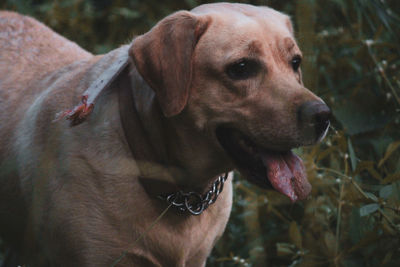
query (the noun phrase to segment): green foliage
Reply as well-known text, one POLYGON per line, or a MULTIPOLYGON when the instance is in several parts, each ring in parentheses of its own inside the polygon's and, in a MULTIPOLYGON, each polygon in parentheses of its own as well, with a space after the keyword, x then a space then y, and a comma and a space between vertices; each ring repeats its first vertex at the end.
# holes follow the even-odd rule
MULTIPOLYGON (((303 73, 305 85, 322 97, 333 110, 334 118, 330 133, 324 142, 314 147, 298 149, 306 164, 309 180, 313 184, 312 197, 305 201, 293 204, 283 196, 273 191, 264 191, 251 185, 239 178, 235 179, 235 190, 233 211, 225 233, 209 259, 208 266, 400 266, 400 79, 400 2, 395 0, 329 0, 325 1, 307 0, 297 1, 281 0, 261 1, 239 1, 255 4, 265 4, 291 14, 305 58, 303 73)), ((115 1, 95 0, 24 1, 20 0, 6 0, 0 7, 32 15, 89 50, 98 53, 107 51, 146 31, 162 17, 179 9, 189 9, 199 4, 212 1, 191 0, 179 1, 157 1, 119 0, 115 1)))

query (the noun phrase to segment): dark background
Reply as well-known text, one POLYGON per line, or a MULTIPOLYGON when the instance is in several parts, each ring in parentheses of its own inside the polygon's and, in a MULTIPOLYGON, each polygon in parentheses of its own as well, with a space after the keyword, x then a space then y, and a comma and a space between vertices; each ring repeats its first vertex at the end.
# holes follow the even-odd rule
MULTIPOLYGON (((400 266, 400 49, 400 1, 392 0, 294 0, 237 1, 269 6, 289 14, 295 26, 297 39, 305 57, 302 67, 305 85, 324 99, 334 112, 333 124, 327 138, 318 146, 298 150, 306 164, 309 179, 313 186, 312 196, 309 200, 294 204, 274 191, 262 191, 236 176, 233 211, 225 233, 210 257, 206 266, 400 266)), ((130 41, 136 35, 146 32, 160 19, 176 10, 192 8, 200 4, 215 1, 187 0, 183 1, 95 0, 41 0, 35 1, 5 0, 0 5, 1 9, 14 10, 34 17, 93 53, 103 53, 130 41)))

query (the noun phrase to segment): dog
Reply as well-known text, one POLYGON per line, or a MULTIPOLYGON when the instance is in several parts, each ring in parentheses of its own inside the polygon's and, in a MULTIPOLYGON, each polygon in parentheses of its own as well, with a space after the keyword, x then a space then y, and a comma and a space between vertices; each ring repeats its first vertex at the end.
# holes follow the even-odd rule
POLYGON ((131 43, 120 47, 104 55, 95 56, 57 34, 36 20, 12 12, 2 11, 0 17, 0 236, 11 250, 3 265, 27 264, 31 266, 203 266, 214 245, 222 234, 228 221, 232 203, 232 172, 235 168, 248 180, 264 188, 273 188, 294 201, 305 199, 311 190, 301 159, 290 151, 294 148, 314 144, 324 137, 328 129, 330 112, 326 104, 303 85, 300 67, 302 54, 295 41, 291 22, 288 16, 267 7, 259 7, 243 4, 218 3, 202 5, 190 11, 179 11, 163 19, 148 32, 133 39, 131 43))

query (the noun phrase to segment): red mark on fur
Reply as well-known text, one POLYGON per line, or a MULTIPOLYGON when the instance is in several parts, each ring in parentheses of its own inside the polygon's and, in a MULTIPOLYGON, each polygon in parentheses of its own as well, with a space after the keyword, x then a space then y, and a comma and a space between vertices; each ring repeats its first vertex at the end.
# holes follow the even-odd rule
POLYGON ((71 125, 73 126, 82 123, 92 111, 94 107, 94 103, 88 103, 88 95, 83 95, 81 101, 82 103, 76 106, 72 109, 62 112, 57 114, 55 119, 53 122, 59 121, 60 120, 64 118, 71 121, 71 125))

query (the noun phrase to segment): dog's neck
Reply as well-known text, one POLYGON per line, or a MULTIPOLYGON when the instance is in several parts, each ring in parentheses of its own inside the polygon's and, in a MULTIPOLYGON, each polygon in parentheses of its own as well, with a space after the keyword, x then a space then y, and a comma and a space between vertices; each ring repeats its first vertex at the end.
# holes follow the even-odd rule
POLYGON ((129 73, 130 88, 129 89, 132 96, 132 102, 131 104, 138 117, 140 125, 137 126, 142 128, 145 135, 147 150, 151 153, 146 160, 153 161, 163 164, 169 164, 171 159, 168 150, 166 133, 168 130, 158 104, 156 103, 155 94, 142 78, 135 68, 133 63, 131 63, 129 73))
MULTIPOLYGON (((135 116, 136 125, 131 125, 129 129, 124 129, 133 154, 138 162, 142 177, 142 180, 150 184, 155 181, 163 186, 157 186, 157 188, 163 188, 169 191, 173 189, 178 190, 188 190, 200 192, 204 192, 214 181, 220 174, 226 171, 218 166, 214 167, 206 163, 211 162, 211 158, 199 159, 202 155, 193 150, 193 155, 187 155, 191 152, 184 146, 195 147, 181 139, 183 129, 179 129, 179 124, 175 123, 174 118, 165 118, 158 103, 154 92, 142 78, 135 68, 133 64, 131 64, 128 77, 129 85, 121 84, 129 87, 131 98, 120 94, 120 101, 124 102, 123 105, 133 105, 132 110, 127 113, 137 113, 128 115, 130 121, 135 116), (200 171, 194 171, 190 167, 184 166, 188 156, 193 158, 188 159, 193 162, 200 171)), ((159 193, 169 193, 164 191, 159 193)), ((124 90, 127 88, 120 88, 124 90)))

